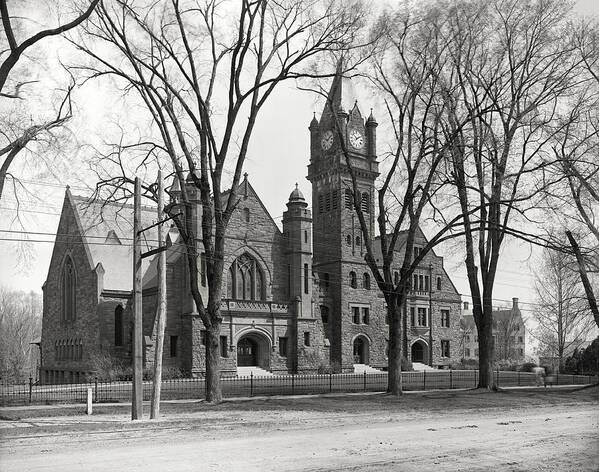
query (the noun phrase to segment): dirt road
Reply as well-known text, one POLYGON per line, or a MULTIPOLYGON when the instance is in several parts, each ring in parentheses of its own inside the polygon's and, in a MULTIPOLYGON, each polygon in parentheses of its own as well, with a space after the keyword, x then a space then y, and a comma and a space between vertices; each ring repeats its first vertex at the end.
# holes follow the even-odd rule
POLYGON ((546 394, 515 392, 508 394, 439 393, 414 395, 399 402, 384 396, 358 396, 338 398, 289 399, 231 403, 213 410, 200 405, 185 411, 169 411, 158 423, 125 421, 122 414, 102 415, 90 419, 81 417, 29 418, 18 421, 5 421, 0 425, 3 438, 0 450, 0 471, 106 470, 141 471, 314 471, 318 470, 469 471, 595 471, 599 470, 599 417, 598 394, 591 389, 586 392, 565 392, 546 394))

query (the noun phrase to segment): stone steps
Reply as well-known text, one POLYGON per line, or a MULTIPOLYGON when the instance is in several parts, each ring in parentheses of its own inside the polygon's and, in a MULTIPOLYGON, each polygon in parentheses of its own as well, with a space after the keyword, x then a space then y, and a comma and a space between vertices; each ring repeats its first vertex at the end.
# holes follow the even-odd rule
POLYGON ((256 366, 245 366, 241 367, 237 367, 237 377, 249 377, 253 375, 255 377, 269 377, 273 375, 272 373, 266 370, 256 366))
POLYGON ((381 373, 382 371, 369 366, 370 365, 360 364, 353 364, 354 369, 354 373, 364 373, 362 372, 371 373, 381 373))
POLYGON ((413 362, 412 365, 414 371, 422 371, 429 370, 427 371, 435 370, 433 371, 439 370, 435 368, 425 364, 416 362, 413 362))

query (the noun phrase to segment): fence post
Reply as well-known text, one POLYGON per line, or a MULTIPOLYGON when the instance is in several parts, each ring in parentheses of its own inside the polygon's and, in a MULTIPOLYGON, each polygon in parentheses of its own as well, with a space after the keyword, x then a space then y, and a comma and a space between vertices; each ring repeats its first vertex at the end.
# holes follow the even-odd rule
POLYGON ((450 389, 453 389, 452 371, 451 368, 449 373, 450 375, 450 389))
POLYGON ((478 384, 478 371, 476 370, 474 370, 474 388, 477 388, 478 384))
POLYGON ((366 382, 367 378, 366 375, 366 371, 364 371, 363 374, 363 388, 365 392, 366 390, 366 382))
POLYGON ((98 400, 98 379, 96 375, 95 380, 95 391, 94 400, 97 404, 98 400))
POLYGON ((423 390, 426 390, 426 370, 424 370, 423 373, 423 390))
POLYGON ((522 385, 521 384, 521 371, 517 371, 517 378, 518 386, 522 385))
POLYGON ((32 398, 32 393, 33 381, 32 377, 29 377, 29 404, 31 404, 32 398))
POLYGON ((497 377, 496 386, 499 387, 500 385, 500 373, 499 368, 496 369, 497 373, 497 377))
POLYGON ((556 375, 556 382, 555 384, 559 386, 559 372, 557 372, 556 375))
POLYGON ((330 372, 329 375, 329 391, 331 394, 332 390, 332 372, 330 372))
POLYGON ((253 395, 253 371, 251 371, 250 374, 250 397, 254 396, 253 395))
POLYGON ((295 380, 295 375, 296 374, 292 373, 292 396, 295 392, 295 386, 294 388, 295 380))

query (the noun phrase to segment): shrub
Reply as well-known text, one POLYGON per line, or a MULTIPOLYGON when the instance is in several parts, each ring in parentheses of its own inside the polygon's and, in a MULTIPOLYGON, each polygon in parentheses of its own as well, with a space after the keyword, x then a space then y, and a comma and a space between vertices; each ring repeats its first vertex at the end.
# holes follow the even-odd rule
POLYGON ((533 369, 538 366, 535 363, 531 362, 526 362, 528 363, 525 363, 520 367, 520 371, 523 372, 533 372, 533 369))

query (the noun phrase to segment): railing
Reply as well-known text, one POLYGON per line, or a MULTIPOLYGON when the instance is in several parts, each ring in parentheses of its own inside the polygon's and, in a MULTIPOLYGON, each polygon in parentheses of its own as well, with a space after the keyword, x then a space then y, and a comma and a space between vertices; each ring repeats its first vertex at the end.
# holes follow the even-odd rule
MULTIPOLYGON (((387 389, 387 372, 369 373, 364 372, 359 374, 317 374, 279 375, 264 377, 226 377, 222 379, 222 387, 223 397, 249 397, 259 395, 291 395, 353 392, 381 392, 387 389)), ((105 382, 95 379, 87 383, 54 385, 37 385, 32 382, 18 385, 0 385, 0 406, 63 403, 86 403, 88 389, 91 388, 94 403, 131 402, 131 381, 117 381, 105 382)), ((404 372, 402 376, 404 391, 474 388, 478 383, 478 371, 470 370, 441 370, 437 371, 404 372)), ((163 380, 162 385, 161 400, 188 399, 204 399, 205 380, 201 378, 163 380)), ((499 387, 534 386, 538 384, 538 379, 534 373, 504 371, 494 372, 496 382, 499 387)), ((548 385, 585 385, 599 382, 599 376, 559 374, 546 377, 548 385)), ((152 381, 143 381, 143 397, 146 402, 151 399, 152 381)))

